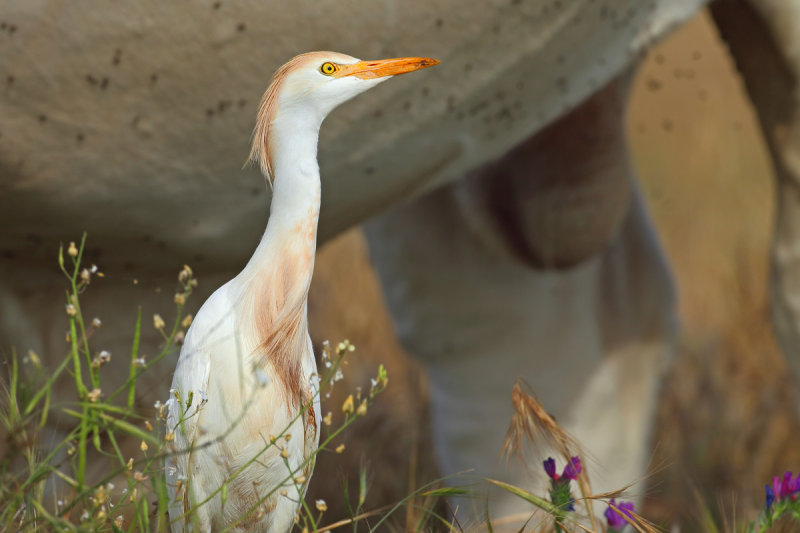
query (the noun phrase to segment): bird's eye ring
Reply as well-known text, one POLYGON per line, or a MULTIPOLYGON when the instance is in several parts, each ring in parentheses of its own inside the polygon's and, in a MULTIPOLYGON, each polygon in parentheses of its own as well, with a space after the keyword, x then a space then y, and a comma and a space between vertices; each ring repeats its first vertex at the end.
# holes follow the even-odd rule
POLYGON ((335 73, 338 69, 338 67, 334 64, 330 62, 325 62, 320 68, 321 73, 322 73, 329 76, 335 73))

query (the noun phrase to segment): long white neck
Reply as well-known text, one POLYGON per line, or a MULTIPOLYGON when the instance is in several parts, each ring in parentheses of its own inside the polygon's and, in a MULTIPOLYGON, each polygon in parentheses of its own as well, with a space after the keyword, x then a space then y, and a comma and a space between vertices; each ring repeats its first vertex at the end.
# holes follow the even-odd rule
POLYGON ((287 273, 302 286, 294 286, 295 290, 307 291, 313 269, 321 193, 320 175, 317 160, 317 146, 321 121, 312 113, 303 113, 290 109, 276 116, 272 124, 273 132, 270 144, 266 149, 270 151, 274 178, 269 220, 259 246, 245 269, 248 274, 257 275, 283 261, 287 261, 287 267, 293 270, 287 273))

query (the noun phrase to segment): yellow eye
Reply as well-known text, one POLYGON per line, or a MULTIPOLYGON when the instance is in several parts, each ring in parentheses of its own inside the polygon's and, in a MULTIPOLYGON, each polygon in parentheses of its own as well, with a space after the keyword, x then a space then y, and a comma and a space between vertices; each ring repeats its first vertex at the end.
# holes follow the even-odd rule
POLYGON ((339 68, 334 64, 330 62, 326 62, 320 67, 320 71, 324 74, 329 76, 336 72, 339 68))

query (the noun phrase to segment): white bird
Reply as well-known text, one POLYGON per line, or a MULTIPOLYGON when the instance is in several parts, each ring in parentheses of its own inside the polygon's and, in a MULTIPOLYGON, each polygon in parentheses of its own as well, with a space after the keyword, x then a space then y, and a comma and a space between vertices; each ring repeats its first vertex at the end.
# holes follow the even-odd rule
POLYGON ((313 468, 313 453, 317 446, 320 415, 315 359, 307 327, 307 296, 314 264, 321 187, 317 157, 318 134, 323 119, 338 105, 393 76, 438 64, 430 58, 400 58, 366 62, 334 52, 313 52, 297 56, 279 69, 261 100, 250 158, 258 163, 273 188, 270 217, 261 241, 245 268, 237 276, 214 292, 200 309, 186 335, 173 380, 168 406, 167 439, 174 454, 165 461, 172 530, 202 532, 219 530, 285 532, 290 529, 313 468))

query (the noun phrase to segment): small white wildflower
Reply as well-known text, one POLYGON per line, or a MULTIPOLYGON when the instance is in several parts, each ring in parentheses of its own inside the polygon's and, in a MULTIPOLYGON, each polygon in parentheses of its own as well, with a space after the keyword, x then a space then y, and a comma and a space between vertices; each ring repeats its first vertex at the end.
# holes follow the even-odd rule
POLYGON ((179 474, 177 478, 177 480, 183 482, 185 482, 189 479, 183 474, 179 474))
POLYGON ((339 381, 343 379, 344 378, 342 370, 340 368, 336 370, 334 377, 334 381, 339 381))
POLYGON ((168 468, 167 466, 167 471, 168 475, 173 476, 175 475, 177 471, 177 467, 173 466, 169 466, 168 468))
POLYGON ((135 358, 133 361, 133 365, 140 368, 146 366, 146 359, 143 357, 138 357, 140 358, 135 358))
POLYGON ((113 483, 109 482, 106 486, 109 491, 113 490, 115 487, 115 485, 113 483))
POLYGON ((191 268, 187 265, 184 265, 183 269, 181 270, 179 274, 178 279, 180 283, 184 283, 191 278, 193 273, 191 268))
POLYGON ((153 320, 154 328, 157 330, 162 330, 165 326, 166 325, 162 317, 158 314, 154 314, 153 316, 153 320))
POLYGON ((96 328, 99 328, 102 324, 101 320, 97 317, 96 317, 92 319, 92 326, 96 328))
POLYGON ((30 349, 29 350, 26 357, 24 358, 24 362, 28 362, 29 361, 34 365, 37 367, 41 366, 41 361, 38 355, 34 350, 30 349))
POLYGON ((265 371, 261 368, 257 368, 254 373, 255 377, 258 382, 262 387, 266 387, 270 381, 269 377, 265 371))
POLYGON ((111 354, 108 350, 103 350, 99 353, 98 357, 99 361, 101 364, 109 362, 111 358, 111 354))
POLYGON ((114 524, 117 528, 122 529, 124 525, 124 518, 122 515, 118 515, 114 520, 114 524))
POLYGON ((100 396, 102 393, 101 389, 97 388, 94 388, 93 390, 87 393, 87 398, 90 402, 94 403, 98 401, 100 396))
POLYGON ((201 405, 207 403, 208 401, 208 397, 206 391, 203 389, 201 389, 198 391, 201 399, 201 405))
POLYGON ((70 303, 66 305, 66 313, 70 316, 74 317, 77 313, 77 309, 75 305, 70 303))
POLYGON ((154 409, 159 410, 163 404, 162 403, 160 400, 157 400, 154 404, 154 409))
POLYGON ((378 381, 374 378, 372 378, 370 379, 371 385, 371 387, 374 388, 378 385, 378 381))
POLYGON ((93 274, 97 273, 98 271, 98 267, 94 264, 92 264, 90 269, 90 273, 93 274))
POLYGON ((83 522, 85 522, 89 520, 90 516, 88 511, 84 510, 80 517, 80 521, 83 522))
POLYGON ((324 360, 324 364, 326 368, 331 368, 332 366, 332 362, 328 360, 324 360))
POLYGON ((91 279, 91 275, 89 270, 87 268, 83 268, 80 273, 80 277, 83 282, 89 283, 91 279))
POLYGON ((68 254, 72 257, 76 257, 78 254, 78 250, 76 246, 74 241, 70 243, 68 249, 68 254))
POLYGON ((64 503, 64 501, 60 499, 57 502, 57 507, 59 508, 63 507, 64 503))
POLYGON ((316 508, 321 512, 323 512, 327 511, 327 505, 324 499, 317 499, 315 503, 316 508))

